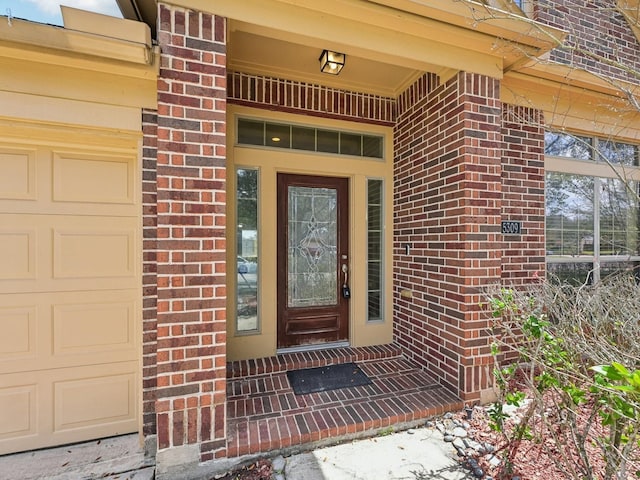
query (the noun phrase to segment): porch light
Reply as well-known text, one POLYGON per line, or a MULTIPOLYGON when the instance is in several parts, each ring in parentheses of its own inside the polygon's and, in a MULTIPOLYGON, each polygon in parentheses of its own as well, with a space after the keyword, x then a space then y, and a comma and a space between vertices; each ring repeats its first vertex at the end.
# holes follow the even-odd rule
POLYGON ((345 64, 346 56, 344 53, 340 53, 331 51, 324 49, 319 59, 321 68, 321 72, 334 75, 338 75, 341 71, 345 64))

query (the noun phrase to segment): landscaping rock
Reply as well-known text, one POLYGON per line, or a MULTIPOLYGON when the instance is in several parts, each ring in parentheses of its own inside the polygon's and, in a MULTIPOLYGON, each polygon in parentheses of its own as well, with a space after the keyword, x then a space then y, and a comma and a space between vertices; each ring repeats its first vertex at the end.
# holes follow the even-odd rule
POLYGON ((460 449, 464 450, 467 446, 463 440, 461 438, 457 437, 454 439, 453 440, 453 445, 456 449, 460 449))
POLYGON ((452 433, 455 437, 464 438, 468 436, 467 431, 463 428, 459 427, 455 427, 452 433))
POLYGON ((286 461, 283 456, 279 456, 273 459, 272 463, 272 467, 274 471, 274 472, 279 473, 283 472, 285 468, 286 464, 286 461))

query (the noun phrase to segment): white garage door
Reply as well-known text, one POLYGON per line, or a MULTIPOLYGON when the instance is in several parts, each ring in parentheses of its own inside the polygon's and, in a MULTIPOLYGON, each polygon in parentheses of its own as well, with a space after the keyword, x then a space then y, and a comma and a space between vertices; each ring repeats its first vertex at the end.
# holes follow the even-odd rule
POLYGON ((138 430, 139 362, 141 296, 139 176, 135 150, 130 151, 60 143, 37 143, 37 139, 21 144, 0 141, 0 454, 131 432, 138 430))

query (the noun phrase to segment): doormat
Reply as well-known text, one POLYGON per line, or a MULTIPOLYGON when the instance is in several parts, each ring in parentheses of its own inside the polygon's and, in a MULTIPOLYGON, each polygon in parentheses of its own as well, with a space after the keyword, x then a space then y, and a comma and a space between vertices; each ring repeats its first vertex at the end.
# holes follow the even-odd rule
POLYGON ((328 366, 287 371, 287 376, 295 394, 299 395, 330 390, 372 384, 371 380, 362 371, 355 363, 346 363, 328 366))

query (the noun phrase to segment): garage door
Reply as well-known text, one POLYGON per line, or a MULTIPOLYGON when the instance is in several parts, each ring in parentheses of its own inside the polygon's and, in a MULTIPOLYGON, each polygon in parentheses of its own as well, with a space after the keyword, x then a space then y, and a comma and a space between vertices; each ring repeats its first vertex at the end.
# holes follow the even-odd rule
POLYGON ((101 149, 76 144, 72 147, 54 142, 37 144, 37 139, 22 144, 0 141, 0 454, 131 432, 138 430, 140 294, 139 176, 135 150, 101 149))

